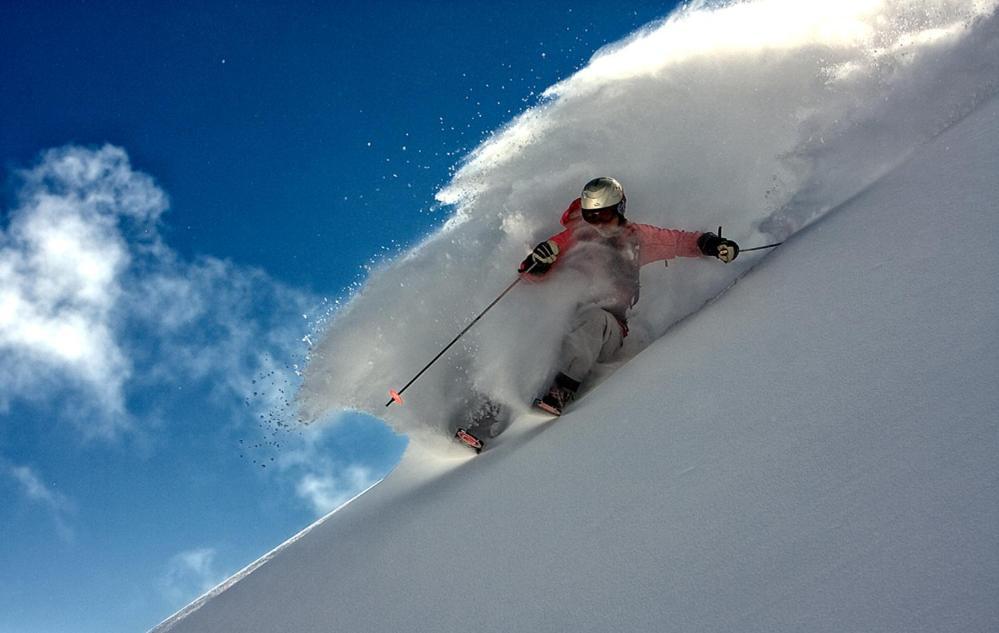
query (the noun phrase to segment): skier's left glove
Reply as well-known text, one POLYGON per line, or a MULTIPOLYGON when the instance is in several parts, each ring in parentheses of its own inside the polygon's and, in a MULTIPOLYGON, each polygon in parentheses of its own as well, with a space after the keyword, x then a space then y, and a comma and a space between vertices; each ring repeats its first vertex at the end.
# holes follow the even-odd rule
POLYGON ((519 268, 518 271, 522 273, 529 272, 535 275, 542 275, 548 271, 555 262, 559 253, 558 245, 554 241, 548 240, 538 244, 529 256, 524 259, 519 268))
POLYGON ((737 243, 710 232, 705 232, 697 239, 697 244, 701 252, 706 256, 712 256, 716 257, 725 263, 729 263, 738 257, 739 247, 737 243))

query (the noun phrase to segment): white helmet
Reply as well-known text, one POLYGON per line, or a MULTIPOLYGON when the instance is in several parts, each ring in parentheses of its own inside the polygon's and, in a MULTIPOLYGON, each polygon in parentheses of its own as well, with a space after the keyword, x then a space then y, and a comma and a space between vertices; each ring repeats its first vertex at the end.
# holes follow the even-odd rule
POLYGON ((616 179, 608 177, 599 177, 588 182, 583 188, 580 199, 582 209, 586 211, 613 208, 618 216, 623 218, 626 204, 626 198, 623 186, 616 179))

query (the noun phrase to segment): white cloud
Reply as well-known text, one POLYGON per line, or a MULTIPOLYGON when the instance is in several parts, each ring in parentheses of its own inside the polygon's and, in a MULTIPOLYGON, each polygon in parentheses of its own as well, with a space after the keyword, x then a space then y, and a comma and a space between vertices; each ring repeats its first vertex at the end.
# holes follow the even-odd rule
POLYGON ((75 505, 68 497, 47 485, 39 474, 32 467, 25 465, 15 465, 0 459, 0 472, 4 472, 17 483, 22 494, 27 500, 44 508, 51 514, 57 530, 62 538, 66 540, 72 540, 73 532, 66 517, 75 510, 75 505))
POLYGON ((226 578, 228 574, 219 570, 216 563, 216 548, 197 548, 180 552, 171 557, 160 580, 161 591, 166 599, 173 603, 185 603, 206 592, 226 578))
POLYGON ((73 422, 89 437, 113 438, 136 424, 129 408, 130 394, 169 393, 160 387, 195 380, 211 386, 221 403, 237 404, 248 388, 254 374, 273 365, 274 356, 287 357, 298 347, 305 328, 300 315, 315 303, 309 295, 281 285, 261 271, 208 256, 187 262, 168 247, 159 235, 159 222, 168 205, 167 196, 150 177, 133 169, 124 150, 110 146, 94 149, 71 146, 44 152, 37 165, 20 173, 19 197, 6 227, 0 226, 0 411, 19 399, 43 408, 61 396, 73 422))
POLYGON ((48 151, 36 167, 21 173, 20 206, 12 212, 8 229, 0 234, 0 346, 6 359, 0 366, 0 405, 7 404, 14 395, 29 395, 48 372, 58 372, 83 387, 93 396, 97 408, 105 413, 102 424, 89 430, 110 435, 124 423, 123 385, 132 368, 116 341, 112 321, 113 309, 123 291, 119 277, 132 259, 119 222, 124 221, 145 227, 154 222, 166 207, 166 199, 148 177, 133 172, 123 151, 112 146, 93 151, 74 147, 48 151))

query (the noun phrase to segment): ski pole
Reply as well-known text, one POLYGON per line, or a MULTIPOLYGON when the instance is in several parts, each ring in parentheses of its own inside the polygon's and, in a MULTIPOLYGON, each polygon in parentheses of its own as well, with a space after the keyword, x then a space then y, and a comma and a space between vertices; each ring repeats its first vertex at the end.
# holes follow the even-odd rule
MULTIPOLYGON (((779 242, 767 245, 749 248, 740 248, 739 251, 740 255, 742 253, 756 251, 773 248, 784 243, 782 242, 779 242)), ((720 224, 718 234, 719 238, 723 237, 722 236, 722 227, 720 224)))
POLYGON ((497 303, 517 285, 522 280, 524 275, 530 272, 535 267, 536 261, 521 274, 483 310, 449 343, 406 384, 402 388, 397 391, 389 389, 390 399, 385 406, 388 407, 394 402, 399 404, 403 404, 403 400, 400 395, 415 382, 440 358, 497 303))
POLYGON ((774 248, 784 243, 782 242, 772 244, 763 246, 743 249, 740 249, 740 253, 755 251, 766 249, 774 248))

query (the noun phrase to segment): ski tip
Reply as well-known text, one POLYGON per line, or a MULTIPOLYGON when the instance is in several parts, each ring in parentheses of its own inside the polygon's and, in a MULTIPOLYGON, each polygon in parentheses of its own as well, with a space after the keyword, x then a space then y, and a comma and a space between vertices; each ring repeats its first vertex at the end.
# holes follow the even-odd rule
POLYGON ((481 452, 484 447, 483 442, 470 433, 468 433, 464 428, 459 428, 456 433, 455 436, 458 440, 475 450, 477 454, 481 452))
POLYGON ((389 403, 394 402, 400 405, 404 405, 404 401, 400 394, 396 391, 391 389, 390 388, 389 393, 391 399, 389 403))

